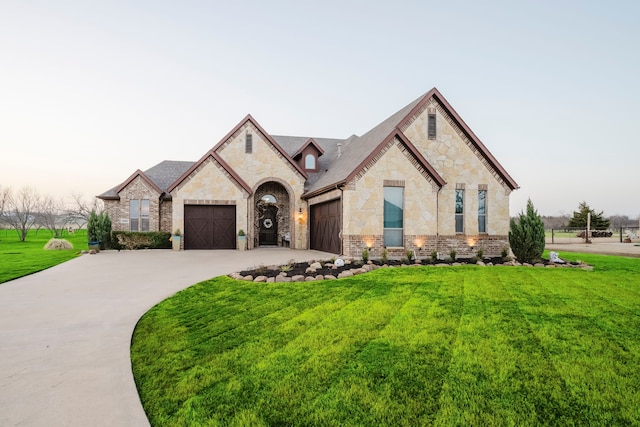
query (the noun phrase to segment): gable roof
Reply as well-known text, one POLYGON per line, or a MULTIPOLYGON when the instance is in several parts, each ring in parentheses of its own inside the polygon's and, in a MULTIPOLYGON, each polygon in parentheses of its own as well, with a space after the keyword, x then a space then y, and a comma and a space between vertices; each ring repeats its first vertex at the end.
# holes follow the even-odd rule
POLYGON ((351 139, 344 147, 342 155, 335 160, 325 174, 309 187, 303 197, 307 198, 321 193, 338 185, 345 184, 358 174, 386 145, 394 136, 398 137, 440 187, 444 185, 445 181, 419 152, 402 131, 404 127, 411 123, 413 116, 423 109, 432 97, 436 99, 459 126, 479 152, 496 171, 512 190, 518 188, 517 184, 478 138, 435 87, 404 107, 366 133, 362 137, 351 139))
POLYGON ((139 176, 160 193, 162 198, 171 198, 167 190, 169 186, 189 168, 195 162, 189 161, 175 161, 165 160, 150 168, 144 171, 137 170, 121 184, 97 196, 97 198, 105 200, 119 200, 118 193, 128 185, 135 177, 139 176))
POLYGON ((216 152, 247 123, 251 123, 262 135, 264 139, 276 149, 288 162, 296 171, 306 179, 308 175, 304 169, 296 162, 293 159, 276 141, 272 136, 268 134, 250 114, 249 114, 229 132, 212 148, 211 152, 216 152))
POLYGON ((175 189, 208 159, 213 158, 229 175, 233 180, 249 194, 252 193, 251 187, 231 168, 229 164, 224 161, 219 154, 215 153, 215 148, 208 151, 201 159, 196 162, 177 179, 174 182, 167 190, 169 193, 175 189))
POLYGON ((324 150, 322 148, 314 139, 315 138, 309 138, 306 143, 303 144, 291 157, 294 159, 302 154, 302 153, 308 146, 312 146, 315 147, 318 152, 318 156, 322 156, 324 154, 324 150))

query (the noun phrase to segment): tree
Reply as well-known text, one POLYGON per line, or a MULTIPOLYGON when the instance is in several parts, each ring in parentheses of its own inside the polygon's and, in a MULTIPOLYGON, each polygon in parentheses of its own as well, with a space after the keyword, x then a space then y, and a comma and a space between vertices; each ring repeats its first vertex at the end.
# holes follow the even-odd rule
POLYGON ((15 195, 10 188, 3 193, 3 200, 2 221, 18 232, 21 241, 25 241, 29 231, 35 224, 39 213, 42 207, 42 199, 38 193, 31 187, 24 187, 15 195))
POLYGON ((591 220, 590 225, 591 229, 600 230, 607 230, 610 225, 610 221, 604 217, 604 212, 597 213, 588 206, 586 202, 579 203, 579 210, 573 212, 573 216, 569 222, 569 227, 582 228, 586 228, 588 215, 590 212, 591 216, 591 220))
POLYGON ((88 242, 100 242, 100 223, 98 215, 93 209, 88 217, 87 228, 87 234, 88 242))
POLYGON ((98 216, 98 230, 99 238, 101 249, 104 249, 110 247, 112 224, 108 213, 103 211, 98 216))
POLYGON ((69 217, 62 213, 62 202, 57 202, 50 196, 46 196, 42 199, 41 208, 38 217, 38 223, 45 228, 53 233, 55 238, 60 238, 62 229, 64 229, 68 223, 69 217))
POLYGON ((544 250, 545 244, 545 238, 544 225, 530 198, 527 203, 526 213, 520 213, 517 220, 513 218, 510 221, 509 241, 513 252, 517 259, 521 262, 531 263, 540 259, 544 250))

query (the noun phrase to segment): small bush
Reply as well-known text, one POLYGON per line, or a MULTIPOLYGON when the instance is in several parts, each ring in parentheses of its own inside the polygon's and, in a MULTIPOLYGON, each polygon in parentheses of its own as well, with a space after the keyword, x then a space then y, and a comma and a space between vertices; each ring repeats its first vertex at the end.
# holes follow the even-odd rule
POLYGON ((481 248, 477 250, 476 255, 477 259, 481 261, 482 261, 484 257, 483 258, 484 253, 482 248, 481 248))
POLYGON ((501 256, 504 260, 505 259, 508 257, 508 249, 507 247, 503 247, 501 252, 501 256))
POLYGON ((435 264, 438 260, 438 252, 434 250, 431 254, 431 262, 435 264))
POLYGON ((361 253, 363 263, 365 263, 366 264, 369 260, 369 252, 368 248, 364 248, 366 249, 363 249, 362 254, 361 253))
POLYGON ((381 259, 382 264, 386 264, 388 261, 388 252, 386 248, 385 248, 382 250, 381 259))
POLYGON ((112 232, 111 247, 114 249, 127 249, 131 250, 142 249, 171 249, 171 241, 169 240, 171 236, 169 232, 136 232, 114 231, 112 232))
POLYGON ((414 257, 414 251, 412 250, 407 250, 406 252, 406 256, 409 263, 411 263, 414 257))
POLYGON ((72 243, 67 240, 63 239, 60 239, 52 238, 45 244, 44 249, 47 250, 67 250, 72 249, 74 248, 72 243))
POLYGON ((451 249, 450 254, 450 260, 451 262, 455 262, 456 261, 457 251, 456 253, 455 249, 451 249))

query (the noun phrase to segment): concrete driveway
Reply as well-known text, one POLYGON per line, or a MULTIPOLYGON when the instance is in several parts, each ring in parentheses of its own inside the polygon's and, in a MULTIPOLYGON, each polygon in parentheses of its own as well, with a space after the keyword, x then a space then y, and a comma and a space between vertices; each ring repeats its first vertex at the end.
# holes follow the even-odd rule
POLYGON ((199 281, 262 264, 282 264, 289 260, 329 259, 332 255, 320 252, 276 248, 248 251, 188 251, 174 252, 169 250, 105 252, 95 255, 85 255, 45 271, 0 285, 0 426, 149 426, 140 402, 132 375, 129 355, 132 332, 139 318, 158 302, 199 281))

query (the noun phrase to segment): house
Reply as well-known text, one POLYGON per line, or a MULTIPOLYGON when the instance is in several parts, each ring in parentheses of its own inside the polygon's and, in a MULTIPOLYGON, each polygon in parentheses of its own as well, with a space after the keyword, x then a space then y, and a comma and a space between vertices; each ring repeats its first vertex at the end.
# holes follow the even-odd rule
POLYGON ((159 231, 183 230, 183 249, 236 249, 237 231, 246 230, 248 249, 264 246, 288 246, 299 249, 313 249, 350 256, 360 256, 364 248, 369 248, 373 257, 380 256, 386 247, 388 256, 405 256, 407 250, 415 250, 418 256, 428 256, 435 250, 447 256, 453 248, 459 256, 471 256, 481 247, 487 257, 498 255, 508 244, 509 216, 509 194, 519 186, 437 89, 433 88, 363 135, 339 139, 271 135, 251 115, 247 116, 196 162, 164 161, 145 171, 137 170, 122 183, 100 195, 111 218, 114 230, 159 231))

